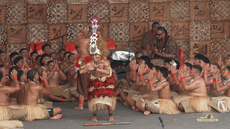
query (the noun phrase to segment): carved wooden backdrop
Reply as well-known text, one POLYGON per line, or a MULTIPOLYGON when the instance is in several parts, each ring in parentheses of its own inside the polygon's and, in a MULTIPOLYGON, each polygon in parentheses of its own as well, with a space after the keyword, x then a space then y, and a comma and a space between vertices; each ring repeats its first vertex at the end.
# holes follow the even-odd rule
POLYGON ((0 41, 2 50, 7 50, 7 52, 19 51, 19 48, 26 47, 33 42, 43 42, 50 43, 54 51, 58 51, 61 47, 62 40, 61 36, 63 36, 64 43, 71 42, 81 33, 83 28, 88 25, 89 17, 96 16, 102 18, 101 25, 99 29, 105 40, 115 40, 117 47, 133 47, 137 50, 140 48, 143 34, 149 30, 153 21, 159 21, 162 26, 166 27, 170 35, 176 40, 178 45, 184 52, 184 58, 193 57, 194 53, 201 53, 209 57, 214 61, 220 56, 225 56, 230 54, 230 0, 0 0, 0 41))

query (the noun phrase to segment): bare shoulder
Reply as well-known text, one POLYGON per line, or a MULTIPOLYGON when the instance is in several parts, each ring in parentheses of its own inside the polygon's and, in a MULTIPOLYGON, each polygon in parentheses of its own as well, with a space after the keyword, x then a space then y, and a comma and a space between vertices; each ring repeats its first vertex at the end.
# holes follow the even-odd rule
POLYGON ((38 84, 34 84, 30 86, 33 90, 34 89, 39 90, 39 91, 43 89, 44 88, 40 85, 38 84))
POLYGON ((92 65, 93 61, 91 61, 87 63, 86 66, 88 66, 92 65))

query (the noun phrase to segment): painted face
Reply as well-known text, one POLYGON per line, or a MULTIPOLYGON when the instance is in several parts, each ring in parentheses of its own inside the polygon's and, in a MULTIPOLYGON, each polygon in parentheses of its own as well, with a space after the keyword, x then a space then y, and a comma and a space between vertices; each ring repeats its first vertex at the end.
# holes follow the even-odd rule
POLYGON ((169 70, 167 71, 171 71, 171 67, 169 63, 165 62, 164 61, 164 66, 169 70))
POLYGON ((193 76, 197 73, 199 72, 195 69, 193 67, 190 71, 190 75, 193 76))
POLYGON ((93 54, 92 56, 91 54, 92 59, 94 62, 98 62, 98 64, 101 60, 101 55, 97 54, 93 54))
POLYGON ((189 70, 189 67, 188 67, 184 64, 183 63, 182 70, 185 71, 189 70))
POLYGON ((194 65, 199 65, 199 61, 196 57, 194 60, 194 65))
POLYGON ((209 70, 212 74, 213 73, 216 72, 217 68, 213 65, 211 63, 209 70))
POLYGON ((23 66, 23 59, 21 60, 19 60, 18 63, 15 64, 20 68, 23 66))
POLYGON ((51 52, 51 48, 48 46, 46 46, 43 51, 45 52, 43 53, 50 54, 51 52))
POLYGON ((51 60, 50 59, 49 57, 44 57, 42 60, 42 61, 46 66, 47 64, 47 62, 51 60))
POLYGON ((20 56, 27 57, 28 55, 28 54, 27 50, 23 50, 23 52, 22 50, 20 54, 22 55, 20 56))
POLYGON ((198 65, 199 65, 203 68, 206 64, 204 61, 200 60, 198 61, 198 65))
POLYGON ((6 62, 5 58, 6 60, 6 53, 2 53, 1 52, 0 57, 1 62, 6 62))
POLYGON ((145 61, 141 59, 140 58, 139 64, 145 64, 145 61))
POLYGON ((36 53, 34 53, 31 58, 32 58, 33 61, 35 61, 37 56, 39 55, 36 53))
POLYGON ((62 51, 59 53, 59 57, 62 61, 64 59, 64 55, 65 51, 62 51))
POLYGON ((156 75, 156 77, 159 81, 163 75, 160 71, 159 69, 156 75))
POLYGON ((158 73, 155 68, 154 66, 152 69, 152 70, 154 74, 152 75, 156 75, 158 73))
POLYGON ((50 71, 51 70, 54 68, 54 62, 50 62, 52 63, 49 63, 48 67, 50 71))

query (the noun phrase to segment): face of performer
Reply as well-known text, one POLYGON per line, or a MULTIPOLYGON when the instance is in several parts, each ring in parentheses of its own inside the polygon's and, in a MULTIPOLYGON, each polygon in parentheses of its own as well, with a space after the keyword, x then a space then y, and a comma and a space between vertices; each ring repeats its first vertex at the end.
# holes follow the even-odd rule
POLYGON ((230 72, 230 70, 229 72, 227 68, 226 68, 224 69, 223 69, 221 73, 223 77, 229 76, 228 75, 230 72))
POLYGON ((188 68, 185 64, 183 64, 182 69, 184 72, 189 70, 189 66, 188 68))
POLYGON ((194 60, 194 65, 199 65, 199 61, 196 57, 194 60))
POLYGON ((52 53, 51 56, 53 60, 57 60, 57 54, 56 53, 52 53))
POLYGON ((97 63, 100 63, 101 61, 101 55, 97 54, 92 54, 91 56, 93 61, 97 63))
POLYGON ((198 75, 198 71, 196 69, 192 68, 190 71, 190 74, 193 78, 197 73, 198 75))
POLYGON ((20 54, 22 54, 20 55, 26 58, 27 58, 28 54, 27 50, 22 50, 20 54))
POLYGON ((226 65, 229 66, 230 66, 230 57, 227 57, 226 61, 226 65))
POLYGON ((165 34, 165 32, 164 34, 161 30, 157 30, 156 36, 158 40, 160 40, 164 38, 165 34))
POLYGON ((164 62, 164 66, 169 70, 167 71, 171 71, 171 66, 168 62, 164 62))
POLYGON ((51 49, 50 46, 46 46, 43 51, 44 53, 49 54, 51 53, 51 49))
POLYGON ((198 62, 198 66, 199 65, 203 68, 206 64, 203 60, 199 60, 198 62))
POLYGON ((41 65, 40 64, 41 57, 38 57, 36 61, 37 65, 41 65))
POLYGON ((68 57, 70 53, 67 54, 66 53, 64 58, 65 62, 68 62, 68 57))
POLYGON ((42 60, 42 64, 43 62, 46 66, 47 64, 47 62, 51 60, 50 59, 49 57, 44 57, 42 60))
POLYGON ((39 78, 39 76, 37 72, 34 77, 34 80, 32 80, 36 82, 39 78))
POLYGON ((0 56, 0 60, 2 63, 6 62, 5 58, 6 60, 6 53, 1 53, 0 56))
POLYGON ((157 32, 157 28, 161 26, 159 24, 155 24, 152 29, 154 34, 155 33, 157 32))
POLYGON ((54 62, 50 62, 52 63, 49 63, 48 68, 50 70, 52 70, 53 69, 55 65, 54 66, 54 62))
POLYGON ((32 61, 36 61, 36 57, 39 55, 36 53, 35 53, 31 56, 32 60, 32 61))
POLYGON ((23 59, 19 60, 16 64, 16 67, 17 65, 20 69, 23 65, 23 59))
POLYGON ((140 53, 135 55, 136 63, 137 64, 139 64, 140 60, 140 57, 144 55, 140 53))
POLYGON ((64 60, 64 55, 65 51, 63 50, 61 51, 60 51, 59 55, 59 59, 62 60, 64 60))
POLYGON ((159 69, 156 75, 156 77, 159 81, 161 79, 163 75, 160 71, 159 69))
POLYGON ((14 61, 14 59, 20 55, 16 55, 12 57, 11 60, 13 63, 14 61))
POLYGON ((216 72, 217 68, 213 65, 211 63, 209 70, 210 73, 212 73, 216 72))
POLYGON ((69 62, 72 63, 76 62, 75 61, 75 55, 71 54, 69 58, 69 62))
POLYGON ((152 69, 152 71, 155 73, 152 75, 156 75, 157 73, 156 69, 155 68, 154 66, 152 69))

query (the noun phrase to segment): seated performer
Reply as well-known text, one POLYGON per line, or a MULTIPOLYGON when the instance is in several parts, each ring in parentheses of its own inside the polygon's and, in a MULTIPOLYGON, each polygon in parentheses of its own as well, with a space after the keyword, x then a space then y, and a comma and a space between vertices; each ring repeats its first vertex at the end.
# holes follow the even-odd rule
POLYGON ((0 74, 0 121, 3 120, 25 120, 25 119, 27 116, 27 112, 24 110, 16 106, 10 106, 10 101, 9 103, 7 94, 14 93, 18 92, 20 89, 19 83, 17 79, 17 72, 14 68, 14 70, 12 70, 11 75, 12 76, 14 81, 12 82, 16 85, 12 86, 5 86, 5 80, 6 80, 5 76, 1 71, 0 74))
POLYGON ((210 106, 208 105, 210 100, 209 99, 207 96, 207 91, 206 86, 204 80, 200 77, 202 69, 199 65, 193 65, 190 74, 193 79, 191 79, 189 83, 186 83, 185 79, 185 74, 182 69, 179 70, 179 74, 181 78, 182 84, 185 91, 181 93, 183 95, 179 95, 177 94, 171 95, 172 97, 172 101, 176 104, 177 108, 181 111, 185 111, 186 113, 197 112, 206 112, 210 111, 210 106))
POLYGON ((58 60, 57 55, 55 52, 51 52, 50 57, 51 55, 52 60, 58 60))
POLYGON ((142 42, 142 46, 143 50, 146 50, 147 52, 147 57, 148 55, 151 59, 152 58, 152 54, 153 54, 155 50, 155 46, 157 45, 157 39, 155 34, 157 33, 157 28, 161 26, 160 25, 158 22, 154 22, 152 25, 152 29, 146 33, 144 34, 142 42))
POLYGON ((24 70, 26 68, 28 70, 31 68, 27 65, 26 58, 21 57, 23 56, 19 56, 15 58, 14 61, 14 65, 18 67, 19 69, 24 70))
POLYGON ((50 87, 51 93, 53 95, 46 96, 53 101, 69 102, 73 102, 75 100, 71 98, 72 96, 69 91, 68 86, 64 85, 66 86, 59 86, 60 80, 66 80, 66 77, 64 73, 59 69, 57 60, 55 61, 52 60, 47 63, 48 68, 44 71, 47 73, 47 79, 50 87))
POLYGON ((230 66, 227 66, 227 67, 223 69, 222 76, 226 78, 226 80, 225 80, 221 83, 219 82, 220 80, 219 81, 220 73, 218 69, 214 74, 213 72, 213 77, 214 89, 218 92, 224 92, 224 95, 223 96, 213 97, 211 99, 210 103, 209 103, 211 107, 212 107, 218 111, 219 112, 229 112, 230 110, 230 66))
POLYGON ((61 115, 62 109, 58 107, 52 108, 46 108, 45 106, 38 104, 39 92, 47 96, 51 95, 50 94, 50 90, 47 79, 47 74, 44 70, 42 74, 41 80, 44 81, 45 89, 43 86, 36 83, 38 81, 39 77, 38 73, 33 69, 27 72, 27 78, 29 83, 24 87, 28 87, 25 90, 25 97, 26 95, 25 105, 22 105, 22 106, 28 113, 28 115, 26 119, 28 121, 32 121, 38 119, 59 119, 63 116, 61 115))
POLYGON ((173 102, 170 99, 170 88, 169 84, 166 79, 168 76, 168 72, 167 68, 161 66, 157 73, 156 79, 160 81, 159 82, 154 84, 150 82, 153 80, 151 79, 149 80, 147 86, 150 87, 151 91, 157 91, 158 93, 159 99, 156 99, 146 103, 142 103, 142 104, 143 105, 139 106, 144 113, 145 115, 149 115, 151 111, 152 113, 169 114, 178 114, 181 112, 177 110, 177 109, 173 102))
MULTIPOLYGON (((168 76, 168 80, 170 87, 171 90, 173 91, 177 91, 177 92, 179 91, 178 86, 179 85, 177 81, 177 80, 174 79, 174 75, 175 77, 176 75, 175 79, 177 76, 178 78, 177 71, 179 68, 180 64, 179 62, 175 60, 171 60, 166 66, 166 68, 167 68, 169 72, 168 76)), ((167 61, 166 59, 165 62, 167 61)))
POLYGON ((22 57, 25 58, 27 63, 31 62, 30 61, 28 54, 28 52, 26 48, 22 48, 22 50, 21 48, 19 52, 22 57))
POLYGON ((72 53, 70 51, 66 51, 64 54, 64 63, 60 64, 60 69, 66 74, 68 74, 63 71, 69 66, 68 56, 72 53))
POLYGON ((43 50, 44 54, 46 54, 50 55, 51 51, 51 45, 49 44, 44 44, 42 47, 42 52, 43 50))
POLYGON ((49 60, 50 62, 50 55, 46 54, 44 54, 41 56, 40 63, 41 67, 39 67, 38 66, 37 71, 41 77, 42 74, 44 72, 42 71, 46 71, 48 67, 47 64, 49 60))
POLYGON ((42 66, 40 65, 41 55, 38 55, 36 58, 36 65, 33 67, 37 70, 36 71, 38 71, 38 69, 42 66))
POLYGON ((0 64, 3 64, 4 66, 7 65, 6 60, 6 52, 2 51, 0 51, 0 64))
POLYGON ((59 50, 58 58, 59 57, 58 59, 59 67, 61 66, 59 65, 64 63, 64 53, 67 51, 64 49, 60 49, 62 50, 59 50))
POLYGON ((31 68, 35 68, 37 64, 36 63, 36 58, 38 55, 38 53, 36 52, 31 52, 30 57, 31 59, 29 63, 28 61, 28 66, 31 68))
MULTIPOLYGON (((165 28, 163 27, 158 27, 156 35, 158 41, 157 48, 157 49, 154 54, 156 55, 154 56, 161 66, 163 64, 163 60, 161 59, 170 58, 176 60, 179 62, 180 62, 180 58, 179 57, 177 44, 174 39, 170 36, 168 34, 165 28)), ((154 64, 156 64, 152 61, 150 61, 154 64)))
POLYGON ((116 89, 116 83, 114 79, 114 76, 112 76, 112 70, 110 66, 109 67, 110 62, 107 59, 109 52, 107 49, 107 44, 96 32, 98 26, 97 25, 97 21, 94 25, 93 22, 91 28, 92 26, 93 33, 90 38, 91 38, 90 42, 87 44, 86 49, 91 56, 92 60, 92 61, 86 64, 84 68, 82 68, 79 72, 80 74, 88 72, 90 72, 90 80, 87 87, 88 91, 88 104, 89 110, 93 112, 93 116, 92 121, 98 122, 97 121, 97 111, 101 109, 108 109, 109 113, 109 121, 114 121, 113 114, 114 113, 112 113, 115 108, 116 104, 116 92, 115 87, 116 89))

